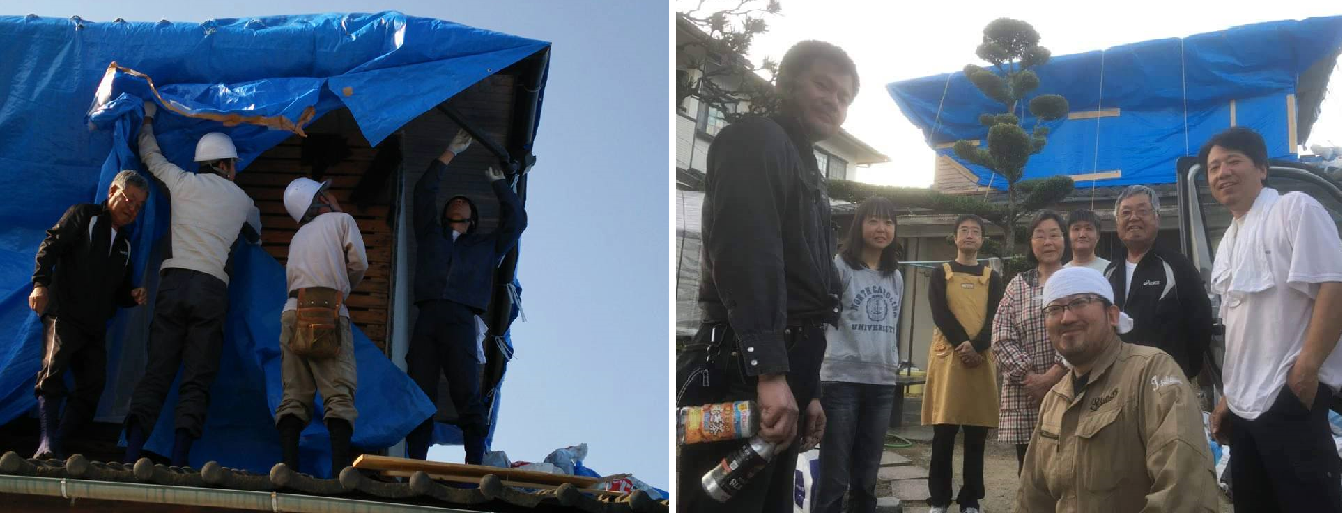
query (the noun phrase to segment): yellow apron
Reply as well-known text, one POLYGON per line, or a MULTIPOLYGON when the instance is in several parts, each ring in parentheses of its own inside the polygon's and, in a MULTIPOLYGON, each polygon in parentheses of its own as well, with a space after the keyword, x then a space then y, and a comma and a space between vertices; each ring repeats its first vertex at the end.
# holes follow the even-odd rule
MULTIPOLYGON (((938 329, 934 329, 932 342, 929 349, 928 366, 922 406, 922 425, 949 424, 980 426, 994 428, 998 427, 998 389, 996 383, 995 359, 991 349, 981 353, 985 361, 974 368, 966 367, 955 352, 955 348, 938 329)), ((981 276, 952 272, 950 264, 946 263, 944 267, 947 288, 946 299, 950 310, 971 337, 984 328, 992 269, 986 266, 981 276)))

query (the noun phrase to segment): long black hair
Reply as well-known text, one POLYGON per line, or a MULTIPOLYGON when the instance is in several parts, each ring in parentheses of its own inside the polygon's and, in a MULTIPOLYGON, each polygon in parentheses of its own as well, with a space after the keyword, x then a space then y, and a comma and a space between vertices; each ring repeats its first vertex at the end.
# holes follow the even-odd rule
POLYGON ((893 238, 897 233, 898 225, 895 206, 890 200, 883 197, 873 197, 862 202, 857 209, 849 228, 846 244, 840 254, 845 263, 855 270, 862 270, 865 266, 861 256, 865 246, 865 242, 863 238, 863 224, 867 218, 888 219, 894 222, 896 230, 891 242, 881 253, 878 270, 883 277, 888 277, 896 271, 899 264, 899 247, 893 238))

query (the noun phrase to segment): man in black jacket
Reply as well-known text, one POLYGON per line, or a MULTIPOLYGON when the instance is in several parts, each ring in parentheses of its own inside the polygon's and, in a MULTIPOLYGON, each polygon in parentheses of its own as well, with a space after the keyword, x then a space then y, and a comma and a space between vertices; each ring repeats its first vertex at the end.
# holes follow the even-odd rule
MULTIPOLYGON (((457 414, 456 424, 462 430, 467 464, 482 463, 488 426, 485 416, 487 405, 482 402, 480 388, 480 363, 477 359, 477 316, 484 313, 490 299, 495 271, 504 256, 515 247, 528 221, 521 202, 502 173, 491 167, 484 172, 499 201, 500 215, 498 227, 491 233, 478 232, 479 215, 474 204, 468 197, 459 195, 449 199, 440 214, 435 208, 440 183, 448 164, 471 144, 472 138, 462 130, 454 138, 445 152, 432 162, 415 186, 413 211, 417 245, 415 303, 419 310, 406 357, 408 373, 430 400, 437 404, 439 372, 443 371, 448 381, 452 403, 457 414)), ((431 416, 406 436, 408 458, 425 459, 432 438, 433 420, 431 416)))
POLYGON ((854 63, 840 48, 824 42, 806 40, 790 49, 782 60, 777 79, 782 101, 779 115, 769 118, 746 118, 722 129, 708 149, 706 195, 703 206, 703 277, 699 296, 704 322, 691 344, 680 353, 677 364, 678 407, 744 400, 757 400, 760 412, 760 436, 779 449, 770 463, 724 503, 714 500, 702 487, 700 478, 741 445, 740 441, 682 446, 677 457, 679 509, 683 511, 792 511, 793 470, 799 446, 816 443, 823 435, 824 415, 819 402, 819 371, 826 346, 824 324, 834 324, 838 314, 838 278, 831 259, 834 253, 826 181, 814 158, 813 144, 837 134, 859 85, 854 63))
POLYGON ((44 359, 36 381, 41 439, 35 458, 64 458, 63 442, 68 435, 92 418, 105 385, 106 371, 105 335, 108 321, 118 308, 145 304, 146 289, 133 287, 127 225, 134 221, 148 197, 148 182, 134 171, 126 170, 116 176, 109 188, 107 201, 99 204, 77 204, 69 208, 58 222, 49 230, 36 255, 36 269, 32 278, 34 286, 29 298, 30 308, 41 317, 44 327, 44 359), (76 385, 72 394, 67 392, 63 376, 68 368, 76 385), (70 400, 61 417, 61 403, 68 395, 70 400))
POLYGON ((1104 272, 1115 292, 1116 304, 1135 321, 1133 330, 1121 336, 1122 341, 1159 348, 1171 355, 1191 381, 1201 372, 1206 352, 1211 340, 1213 323, 1210 300, 1198 271, 1185 256, 1155 247, 1159 224, 1159 200, 1153 190, 1146 186, 1134 185, 1125 190, 1116 202, 1115 213, 1119 236, 1126 249, 1126 259, 1113 261, 1104 272))

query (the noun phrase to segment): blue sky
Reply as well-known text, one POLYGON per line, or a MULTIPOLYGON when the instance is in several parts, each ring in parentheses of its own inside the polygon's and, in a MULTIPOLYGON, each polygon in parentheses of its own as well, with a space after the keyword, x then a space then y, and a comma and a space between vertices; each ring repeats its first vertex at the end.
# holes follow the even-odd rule
MULTIPOLYGON (((672 485, 669 468, 668 229, 669 110, 668 9, 665 3, 642 1, 493 1, 485 2, 405 1, 280 0, 203 3, 172 1, 89 2, 50 0, 38 3, 5 4, 4 13, 64 17, 78 15, 87 20, 188 21, 268 15, 396 10, 412 15, 437 18, 553 43, 550 72, 536 146, 537 164, 529 177, 528 204, 530 223, 523 237, 519 278, 523 284, 526 322, 513 325, 516 356, 509 368, 494 445, 515 460, 541 461, 552 449, 584 442, 589 444, 588 466, 606 474, 628 473, 665 490, 672 485)), ((430 459, 460 462, 461 448, 438 447, 430 451, 430 459)))

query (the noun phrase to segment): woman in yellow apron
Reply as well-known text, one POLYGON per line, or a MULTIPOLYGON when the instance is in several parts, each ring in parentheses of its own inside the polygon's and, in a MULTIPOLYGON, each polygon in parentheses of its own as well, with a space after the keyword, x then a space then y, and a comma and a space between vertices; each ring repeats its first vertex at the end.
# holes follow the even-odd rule
POLYGON ((964 481, 956 499, 962 513, 980 512, 979 501, 984 497, 983 462, 987 431, 998 426, 998 392, 996 384, 996 367, 991 348, 991 332, 992 320, 1004 290, 1001 276, 976 259, 983 240, 983 220, 973 215, 963 215, 956 221, 954 236, 958 254, 956 259, 933 270, 929 288, 929 303, 936 327, 929 350, 927 377, 923 399, 922 424, 934 426, 933 448, 928 481, 932 513, 944 513, 951 503, 952 467, 955 438, 962 425, 965 433, 965 454, 962 473, 964 481))

